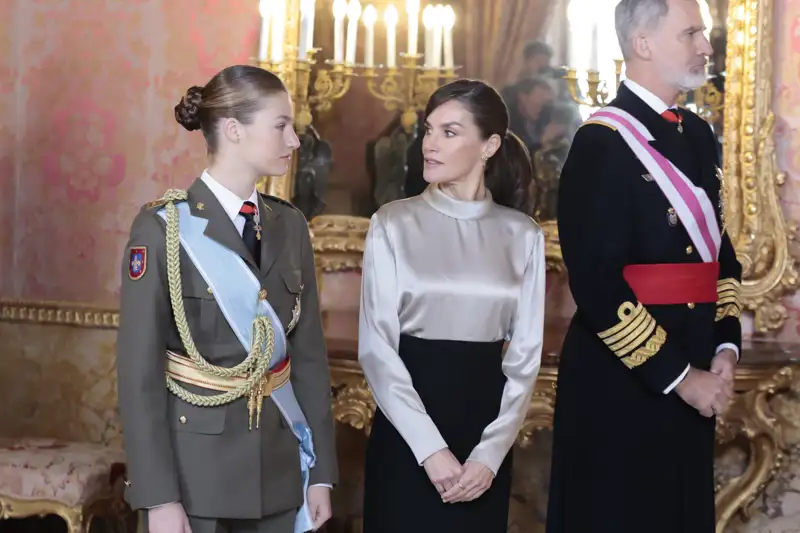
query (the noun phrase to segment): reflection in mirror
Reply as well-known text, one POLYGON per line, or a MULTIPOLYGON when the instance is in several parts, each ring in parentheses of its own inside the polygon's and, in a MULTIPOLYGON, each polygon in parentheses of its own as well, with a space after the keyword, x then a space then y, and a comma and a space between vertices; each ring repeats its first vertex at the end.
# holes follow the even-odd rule
MULTIPOLYGON (((499 90, 509 110, 510 128, 528 147, 534 169, 535 217, 541 222, 555 220, 559 177, 573 137, 581 123, 600 107, 611 102, 624 75, 624 68, 614 26, 614 8, 619 0, 550 0, 539 14, 547 18, 547 23, 536 26, 541 31, 518 43, 516 49, 518 69, 499 77, 495 69, 490 73, 496 77, 491 79, 482 72, 470 71, 469 64, 459 75, 487 79, 499 90)), ((419 194, 426 185, 422 177, 421 145, 422 119, 421 114, 416 127, 410 134, 403 131, 398 116, 366 147, 375 209, 390 201, 419 194)), ((713 126, 722 149, 726 38, 727 0, 699 0, 706 27, 706 34, 715 52, 708 60, 708 83, 703 87, 682 96, 679 103, 698 113, 713 126)), ((498 47, 496 60, 508 63, 509 47, 498 47)), ((513 12, 515 0, 504 0, 496 3, 513 12)), ((467 28, 466 33, 472 35, 473 28, 467 28)))

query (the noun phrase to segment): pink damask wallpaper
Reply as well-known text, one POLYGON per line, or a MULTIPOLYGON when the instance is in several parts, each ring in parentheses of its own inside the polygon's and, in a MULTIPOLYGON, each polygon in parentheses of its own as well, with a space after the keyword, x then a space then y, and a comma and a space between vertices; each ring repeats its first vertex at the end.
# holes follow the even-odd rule
POLYGON ((0 3, 0 20, 11 21, 0 35, 0 172, 0 193, 4 199, 0 224, 0 294, 5 297, 89 302, 110 307, 117 303, 120 257, 131 220, 141 205, 171 186, 185 186, 204 168, 205 152, 201 135, 184 131, 172 118, 172 108, 189 85, 205 83, 215 72, 232 63, 248 62, 258 38, 258 2, 249 0, 43 0, 7 0, 0 3))
MULTIPOLYGON (((787 180, 781 193, 782 204, 785 212, 790 219, 800 223, 800 3, 790 0, 778 0, 776 4, 775 53, 774 60, 775 82, 774 107, 777 119, 776 134, 777 151, 779 167, 787 172, 787 180)), ((790 314, 789 322, 778 335, 780 338, 793 341, 800 340, 800 292, 784 299, 790 314)), ((798 249, 795 247, 795 256, 798 257, 798 249)))

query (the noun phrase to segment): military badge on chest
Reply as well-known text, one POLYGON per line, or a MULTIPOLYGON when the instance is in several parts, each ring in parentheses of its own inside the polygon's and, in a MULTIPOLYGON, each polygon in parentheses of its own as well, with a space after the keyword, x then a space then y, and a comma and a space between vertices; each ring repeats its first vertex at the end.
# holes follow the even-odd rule
POLYGON ((676 227, 678 223, 678 217, 676 212, 674 208, 670 207, 667 211, 667 220, 670 227, 676 227))

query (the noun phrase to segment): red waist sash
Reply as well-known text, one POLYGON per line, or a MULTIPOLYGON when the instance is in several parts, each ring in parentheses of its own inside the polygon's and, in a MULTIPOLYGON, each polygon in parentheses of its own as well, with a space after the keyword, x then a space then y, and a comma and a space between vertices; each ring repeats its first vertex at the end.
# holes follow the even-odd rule
POLYGON ((695 303, 716 303, 718 298, 717 288, 720 266, 719 262, 704 262, 699 263, 650 264, 630 265, 623 268, 623 276, 634 292, 638 300, 645 305, 665 305, 695 303))

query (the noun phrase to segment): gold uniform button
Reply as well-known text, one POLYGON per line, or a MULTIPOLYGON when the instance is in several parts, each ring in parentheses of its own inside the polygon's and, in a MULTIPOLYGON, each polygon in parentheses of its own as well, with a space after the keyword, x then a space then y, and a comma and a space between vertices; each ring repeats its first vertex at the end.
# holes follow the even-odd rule
POLYGON ((259 291, 258 296, 260 300, 266 300, 268 294, 266 289, 263 288, 259 291))
POLYGON ((208 294, 213 295, 213 291, 211 287, 208 287, 207 290, 208 294))
POLYGON ((181 424, 185 424, 187 422, 187 418, 185 416, 181 416, 179 419, 179 421, 181 424))
POLYGON ((686 251, 686 255, 688 255, 692 254, 693 250, 693 248, 690 244, 690 246, 687 246, 686 251))
POLYGON ((687 306, 689 309, 693 309, 695 308, 695 304, 693 302, 689 302, 687 305, 687 306))

